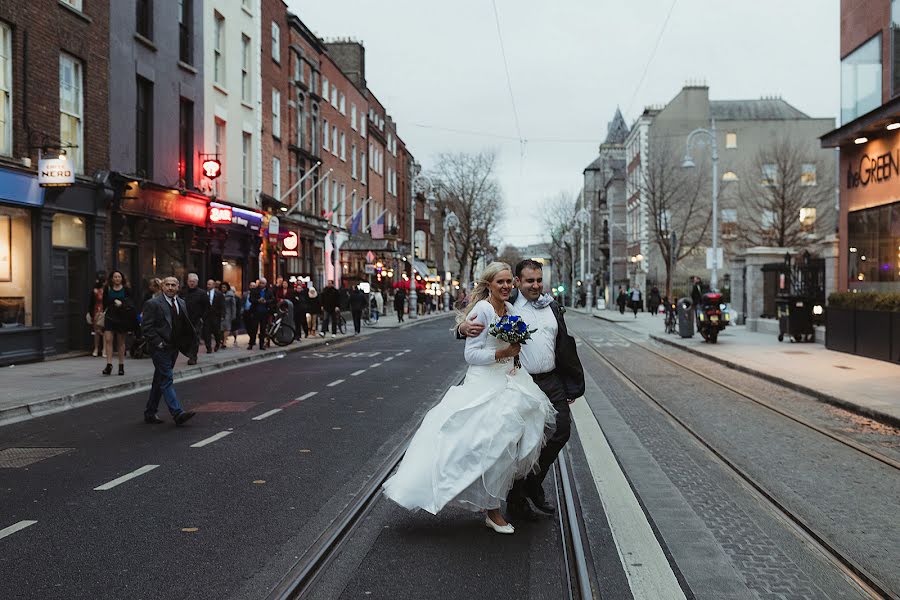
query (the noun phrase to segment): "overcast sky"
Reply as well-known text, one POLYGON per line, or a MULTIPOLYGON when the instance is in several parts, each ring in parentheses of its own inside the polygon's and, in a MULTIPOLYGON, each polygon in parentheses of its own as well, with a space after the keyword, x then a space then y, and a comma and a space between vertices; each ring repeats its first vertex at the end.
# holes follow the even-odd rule
POLYGON ((521 245, 542 239, 538 213, 542 200, 561 191, 578 193, 584 167, 594 159, 617 105, 630 125, 646 105, 668 103, 687 81, 706 81, 712 99, 750 99, 777 94, 812 117, 839 116, 839 0, 756 0, 752 2, 693 0, 575 0, 495 0, 512 90, 510 94, 492 0, 330 0, 326 2, 288 0, 289 8, 322 38, 352 37, 365 43, 367 82, 398 124, 398 132, 418 161, 428 170, 439 152, 473 152, 494 148, 500 157, 498 176, 505 195, 506 215, 499 242, 521 245), (512 103, 518 112, 518 131, 512 103), (529 140, 523 147, 518 138, 529 140))

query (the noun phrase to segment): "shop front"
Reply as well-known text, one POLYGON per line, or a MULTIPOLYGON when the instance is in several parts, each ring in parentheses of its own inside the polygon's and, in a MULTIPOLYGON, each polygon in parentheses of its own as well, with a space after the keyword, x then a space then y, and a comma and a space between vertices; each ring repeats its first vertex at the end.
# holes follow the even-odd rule
POLYGON ((183 283, 188 273, 195 272, 203 280, 207 275, 206 260, 207 234, 206 230, 208 198, 203 195, 150 185, 141 186, 130 182, 119 200, 117 208, 110 219, 113 267, 123 272, 130 283, 136 298, 143 298, 150 279, 175 276, 183 283))
POLYGON ((249 283, 259 277, 260 248, 264 214, 240 207, 219 202, 210 202, 208 207, 209 241, 209 261, 207 277, 228 283, 239 297, 249 287, 249 283))

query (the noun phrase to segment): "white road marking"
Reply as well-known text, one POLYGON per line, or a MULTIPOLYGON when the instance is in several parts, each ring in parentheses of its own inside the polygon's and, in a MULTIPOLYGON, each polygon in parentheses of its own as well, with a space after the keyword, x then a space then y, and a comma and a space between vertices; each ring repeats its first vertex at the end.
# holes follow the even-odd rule
POLYGON ((384 358, 382 362, 388 362, 394 360, 394 357, 389 357, 391 356, 384 358))
POLYGON ((403 353, 407 353, 411 352, 411 349, 405 349, 404 348, 403 353))
POLYGON ((113 488, 127 481, 140 476, 157 468, 160 465, 146 465, 132 472, 115 479, 109 482, 94 488, 95 491, 105 491, 113 488))
POLYGON ((376 368, 380 366, 381 366, 382 363, 374 363, 368 368, 376 368))
MULTIPOLYGON (((655 598, 684 599, 685 597, 660 545, 653 532, 644 513, 616 459, 596 418, 583 397, 571 405, 571 410, 595 485, 603 504, 621 562, 635 600, 655 598)), ((588 375, 586 379, 588 396, 604 394, 588 375)))
POLYGON ((339 379, 327 384, 327 387, 333 387, 338 385, 344 382, 346 380, 342 379, 339 379))
POLYGON ((257 416, 251 419, 254 420, 260 421, 268 417, 278 413, 282 411, 279 407, 268 411, 257 416))
POLYGON ((365 372, 367 370, 365 369, 361 369, 351 373, 351 376, 357 376, 365 372))
POLYGON ((314 391, 306 393, 302 396, 299 397, 295 400, 298 400, 302 401, 310 398, 316 395, 318 392, 314 391))
POLYGON ((233 433, 233 431, 222 431, 210 437, 193 444, 189 447, 196 448, 203 447, 212 443, 229 435, 233 433))
POLYGON ((22 520, 15 524, 0 530, 0 539, 1 539, 26 528, 37 523, 37 520, 22 520))

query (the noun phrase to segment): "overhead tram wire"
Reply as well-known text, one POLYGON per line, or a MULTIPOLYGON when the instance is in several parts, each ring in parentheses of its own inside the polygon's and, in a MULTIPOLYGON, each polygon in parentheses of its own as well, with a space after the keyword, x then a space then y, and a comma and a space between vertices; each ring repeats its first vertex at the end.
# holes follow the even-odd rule
POLYGON ((639 80, 632 95, 627 108, 624 114, 630 114, 632 108, 636 97, 643 83, 653 59, 657 51, 670 19, 678 0, 673 0, 666 17, 660 30, 653 48, 649 56, 639 80))

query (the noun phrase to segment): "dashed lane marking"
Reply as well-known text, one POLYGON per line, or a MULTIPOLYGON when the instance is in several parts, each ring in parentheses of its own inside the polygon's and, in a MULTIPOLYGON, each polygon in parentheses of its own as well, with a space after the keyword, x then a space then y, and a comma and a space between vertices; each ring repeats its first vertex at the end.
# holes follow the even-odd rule
POLYGON ((318 391, 311 391, 297 398, 296 400, 301 401, 307 400, 308 399, 316 395, 317 395, 318 391))
POLYGON ((394 357, 389 357, 391 356, 384 358, 382 362, 388 362, 394 360, 394 357))
POLYGON ((159 465, 146 465, 134 471, 94 488, 94 491, 107 491, 119 485, 153 470, 159 467, 159 465))
POLYGON ((346 380, 342 379, 339 379, 327 384, 327 387, 333 387, 338 385, 344 382, 346 380))
MULTIPOLYGON (((653 598, 668 598, 674 600, 683 600, 685 597, 662 549, 638 501, 617 461, 599 424, 583 396, 571 405, 571 410, 585 453, 591 474, 605 510, 619 556, 634 598, 638 600, 653 598)), ((586 376, 587 394, 600 397, 603 393, 590 376, 586 376)))
POLYGON ((365 372, 367 370, 365 369, 361 369, 351 373, 351 376, 357 376, 365 372))
POLYGON ((277 408, 268 411, 257 416, 252 418, 252 420, 260 421, 269 417, 282 411, 282 408, 277 408))
POLYGON ((222 431, 210 437, 193 444, 189 447, 198 448, 203 447, 221 439, 233 433, 232 431, 222 431))
POLYGON ((376 368, 380 366, 381 366, 382 363, 374 363, 368 368, 376 368))
POLYGON ((0 530, 0 539, 6 537, 37 523, 37 520, 22 520, 15 524, 0 530))

